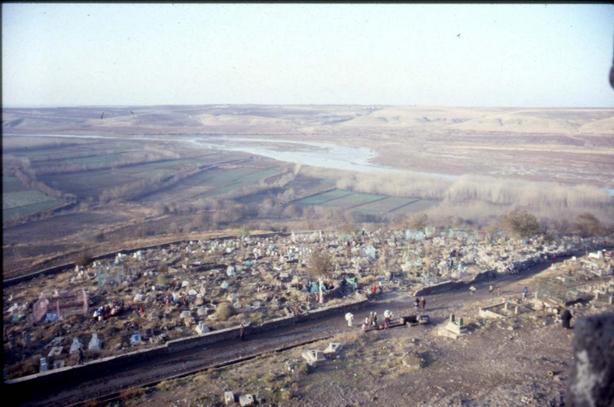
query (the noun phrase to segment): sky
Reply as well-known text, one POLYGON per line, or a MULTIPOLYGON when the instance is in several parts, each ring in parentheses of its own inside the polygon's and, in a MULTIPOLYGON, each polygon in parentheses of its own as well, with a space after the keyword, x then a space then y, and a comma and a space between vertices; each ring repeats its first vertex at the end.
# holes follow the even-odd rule
POLYGON ((607 82, 614 51, 614 5, 602 4, 509 4, 483 5, 463 4, 133 4, 2 4, 2 103, 4 107, 106 105, 259 104, 336 104, 448 106, 614 107, 614 91, 607 82))

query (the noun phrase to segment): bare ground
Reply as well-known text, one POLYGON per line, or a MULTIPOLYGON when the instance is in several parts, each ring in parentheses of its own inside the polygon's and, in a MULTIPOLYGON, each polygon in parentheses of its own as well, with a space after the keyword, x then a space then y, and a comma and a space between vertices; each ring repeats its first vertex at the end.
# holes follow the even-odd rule
MULTIPOLYGON (((482 287, 474 297, 463 291, 427 297, 427 311, 436 324, 431 326, 405 327, 362 333, 357 327, 346 328, 340 316, 336 324, 342 332, 333 338, 279 354, 273 353, 239 364, 161 383, 136 397, 128 397, 127 405, 153 404, 183 406, 196 405, 223 405, 223 391, 231 390, 238 394, 250 393, 256 395, 263 405, 330 406, 355 406, 362 405, 385 406, 563 406, 569 367, 573 364, 572 343, 573 331, 565 330, 550 317, 535 312, 499 322, 477 319, 478 306, 500 300, 491 296, 482 287), (338 358, 324 362, 312 370, 306 369, 300 355, 304 349, 323 349, 332 341, 342 342, 345 346, 338 358), (473 330, 471 334, 456 340, 435 335, 436 327, 444 322, 451 311, 463 317, 473 330)), ((388 307, 397 313, 412 312, 406 296, 397 296, 377 306, 378 312, 388 307)), ((516 297, 528 279, 505 284, 501 296, 516 297)), ((595 309, 586 307, 574 310, 576 316, 593 313, 595 309)), ((361 321, 366 311, 357 313, 355 320, 361 321)))

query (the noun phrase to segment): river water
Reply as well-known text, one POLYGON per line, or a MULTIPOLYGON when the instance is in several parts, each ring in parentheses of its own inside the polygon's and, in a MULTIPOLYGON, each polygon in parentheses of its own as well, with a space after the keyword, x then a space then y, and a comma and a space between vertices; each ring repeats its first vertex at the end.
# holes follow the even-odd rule
POLYGON ((402 170, 379 164, 374 164, 370 161, 377 156, 372 149, 365 147, 349 146, 331 143, 270 138, 253 138, 226 136, 130 136, 95 135, 56 134, 42 135, 27 135, 33 137, 92 139, 114 139, 126 141, 136 140, 145 141, 156 141, 188 143, 207 149, 234 151, 263 156, 285 162, 322 168, 360 172, 402 174, 410 174, 453 179, 457 177, 453 175, 402 170))
MULTIPOLYGON (((459 177, 458 175, 402 170, 370 162, 377 155, 372 149, 365 147, 349 146, 325 142, 305 141, 271 138, 249 138, 245 137, 193 135, 189 136, 129 136, 56 134, 44 135, 27 135, 37 137, 95 139, 115 139, 127 141, 134 140, 187 143, 207 149, 234 151, 263 156, 280 161, 315 167, 358 172, 400 174, 426 176, 453 180, 459 177)), ((607 188, 608 195, 614 198, 614 188, 607 188)))

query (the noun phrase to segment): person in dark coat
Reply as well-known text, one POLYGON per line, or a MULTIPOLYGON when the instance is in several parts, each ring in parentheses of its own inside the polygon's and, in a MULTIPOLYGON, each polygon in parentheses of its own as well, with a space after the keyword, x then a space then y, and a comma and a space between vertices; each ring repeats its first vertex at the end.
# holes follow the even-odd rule
POLYGON ((421 309, 424 310, 425 310, 426 305, 426 301, 424 297, 422 297, 420 301, 421 309))
POLYGON ((573 316, 572 316, 571 312, 567 309, 566 309, 562 312, 561 317, 562 327, 567 329, 571 329, 571 327, 570 322, 573 316))

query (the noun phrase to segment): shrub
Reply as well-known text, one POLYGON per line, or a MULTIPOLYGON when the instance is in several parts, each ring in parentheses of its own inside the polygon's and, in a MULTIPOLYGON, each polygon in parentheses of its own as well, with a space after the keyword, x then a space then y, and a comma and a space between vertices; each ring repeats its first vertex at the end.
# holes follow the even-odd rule
POLYGON ((527 238, 536 235, 540 229, 540 225, 536 217, 525 210, 516 209, 503 216, 501 224, 502 228, 511 235, 522 238, 527 238))
POLYGON ((420 230, 418 229, 423 229, 427 226, 428 220, 428 215, 423 213, 422 214, 418 214, 413 216, 408 219, 408 225, 410 228, 420 230))
POLYGON ((603 232, 603 228, 600 222, 593 214, 589 213, 583 213, 577 216, 574 226, 575 231, 584 237, 599 235, 603 232))
POLYGON ((332 270, 332 261, 331 257, 325 249, 321 248, 316 248, 311 254, 308 260, 308 271, 313 277, 320 278, 329 276, 332 270))
POLYGON ((234 308, 230 303, 225 302, 219 304, 216 309, 215 314, 216 319, 220 321, 225 321, 235 314, 236 312, 234 308))
POLYGON ((92 261, 92 255, 87 252, 83 252, 78 255, 76 261, 75 259, 75 264, 76 264, 82 267, 88 264, 92 261))
POLYGON ((161 287, 166 287, 168 284, 168 279, 166 275, 164 274, 158 274, 158 275, 156 278, 156 284, 161 287))

